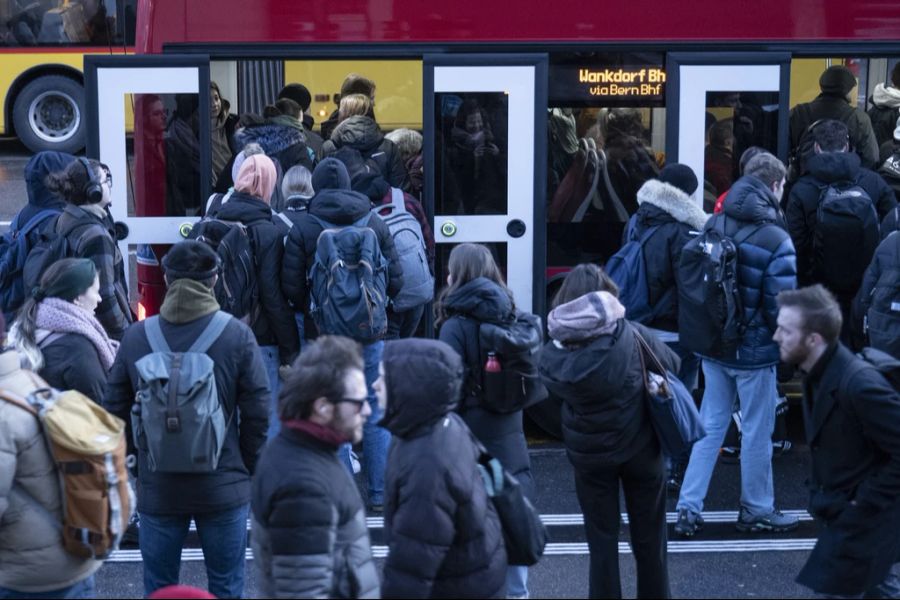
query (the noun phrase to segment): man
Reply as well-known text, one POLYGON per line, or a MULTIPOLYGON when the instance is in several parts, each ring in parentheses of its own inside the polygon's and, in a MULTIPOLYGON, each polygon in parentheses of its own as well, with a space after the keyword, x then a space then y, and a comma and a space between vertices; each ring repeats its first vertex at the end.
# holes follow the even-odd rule
POLYGON ((900 396, 871 364, 854 355, 838 341, 842 325, 841 311, 834 297, 821 285, 814 286, 780 293, 778 297, 778 328, 774 336, 783 361, 797 365, 805 373, 803 408, 807 439, 811 448, 810 511, 823 525, 818 541, 796 581, 819 593, 833 597, 899 597, 900 581, 889 572, 900 551, 900 415, 900 396))
MULTIPOLYGON (((376 85, 374 81, 362 75, 355 73, 351 73, 347 75, 342 83, 340 91, 340 99, 352 94, 362 94, 368 97, 372 102, 373 109, 368 116, 374 119, 374 108, 376 85)), ((324 140, 328 140, 336 127, 340 122, 338 109, 335 109, 326 121, 320 125, 321 136, 324 140)))
POLYGON ((287 98, 292 100, 298 104, 302 112, 299 118, 303 126, 307 145, 315 152, 317 159, 322 159, 322 148, 324 141, 322 137, 313 131, 314 119, 309 112, 309 108, 311 104, 311 95, 309 91, 303 84, 297 83, 292 83, 283 87, 278 95, 278 99, 287 98))
POLYGON ((879 147, 891 142, 898 117, 900 117, 900 62, 897 62, 891 70, 890 79, 890 86, 883 82, 877 84, 870 99, 871 106, 866 113, 870 118, 879 147))
POLYGON ((346 337, 322 336, 306 346, 286 377, 279 399, 281 430, 265 449, 253 481, 252 515, 252 542, 255 559, 261 574, 260 586, 264 597, 345 598, 379 598, 379 577, 372 555, 362 500, 354 480, 341 463, 337 451, 344 443, 357 443, 362 439, 364 424, 372 412, 368 400, 360 346, 346 337))
MULTIPOLYGON (((154 472, 146 448, 138 448, 139 475, 137 488, 141 554, 143 558, 145 594, 178 582, 182 547, 192 518, 196 524, 205 559, 210 592, 221 598, 236 598, 242 595, 250 493, 250 479, 265 440, 269 391, 268 381, 259 348, 250 327, 229 316, 226 327, 206 353, 214 364, 214 379, 227 424, 222 450, 215 471, 200 473, 154 472)), ((208 245, 188 239, 175 245, 164 256, 163 265, 168 289, 160 311, 159 325, 163 337, 173 352, 186 352, 220 311, 213 292, 217 278, 218 258, 208 245)), ((107 392, 103 406, 129 423, 139 382, 136 362, 152 352, 146 330, 147 321, 140 321, 126 332, 110 374, 107 392)), ((165 434, 150 431, 148 437, 165 434)))
POLYGON ((702 364, 706 385, 700 412, 707 435, 694 445, 677 504, 678 516, 675 528, 676 534, 687 537, 694 535, 703 525, 702 506, 723 440, 731 419, 733 405, 738 399, 742 415, 741 464, 741 507, 736 527, 741 532, 788 531, 797 527, 797 519, 775 510, 771 458, 775 411, 778 398, 776 383, 777 347, 772 340, 777 312, 775 298, 779 292, 796 287, 795 252, 779 209, 779 200, 783 192, 785 173, 784 165, 769 153, 761 153, 748 163, 744 176, 733 185, 725 201, 722 213, 712 216, 705 229, 724 227, 725 234, 737 243, 737 285, 742 303, 743 336, 735 355, 715 358, 703 356, 702 364))

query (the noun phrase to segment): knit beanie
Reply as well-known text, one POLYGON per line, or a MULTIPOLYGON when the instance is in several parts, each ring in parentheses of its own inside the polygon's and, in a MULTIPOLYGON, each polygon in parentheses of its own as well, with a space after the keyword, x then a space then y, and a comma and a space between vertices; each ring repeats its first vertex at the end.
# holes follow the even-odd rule
POLYGON ((698 180, 692 169, 685 165, 678 163, 669 163, 659 173, 658 180, 673 186, 690 196, 696 191, 698 184, 698 180))
POLYGON ((278 99, 286 98, 292 100, 297 103, 304 112, 308 111, 311 101, 311 95, 309 91, 304 85, 297 83, 291 83, 282 88, 278 95, 278 99))
POLYGON ((81 259, 72 259, 69 267, 64 270, 53 284, 46 288, 36 287, 32 292, 33 297, 39 301, 49 297, 58 298, 70 302, 87 291, 93 285, 97 272, 93 260, 83 258, 81 259))
POLYGON ((261 199, 268 204, 277 181, 277 173, 274 164, 270 158, 262 154, 256 154, 245 159, 238 172, 234 187, 236 191, 248 194, 261 199))
POLYGON ((827 68, 820 77, 819 83, 822 93, 830 95, 845 96, 858 84, 856 78, 848 68, 842 65, 834 65, 827 68))
POLYGON ((219 269, 219 259, 215 252, 206 244, 195 240, 184 240, 172 246, 163 258, 162 263, 165 273, 170 281, 181 279, 192 279, 198 281, 205 281, 217 274, 219 269))

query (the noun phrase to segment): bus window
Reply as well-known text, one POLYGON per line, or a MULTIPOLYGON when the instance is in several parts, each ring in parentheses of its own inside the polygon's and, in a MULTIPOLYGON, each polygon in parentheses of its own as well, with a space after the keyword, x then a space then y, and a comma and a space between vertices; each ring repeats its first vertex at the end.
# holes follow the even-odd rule
POLYGON ((72 1, 50 0, 31 1, 19 0, 0 0, 0 46, 49 46, 72 45, 87 46, 134 45, 135 0, 88 0, 72 1))

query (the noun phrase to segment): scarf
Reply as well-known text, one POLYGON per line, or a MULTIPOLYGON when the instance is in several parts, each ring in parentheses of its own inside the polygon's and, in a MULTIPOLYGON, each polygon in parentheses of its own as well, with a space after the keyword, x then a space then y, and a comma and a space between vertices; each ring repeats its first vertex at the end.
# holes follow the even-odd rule
POLYGON ((113 363, 119 346, 118 342, 109 338, 106 332, 94 315, 70 302, 57 298, 45 298, 38 306, 35 323, 37 328, 45 329, 54 333, 70 333, 82 335, 92 342, 97 351, 104 369, 108 372, 113 363))
POLYGON ((201 282, 181 277, 170 284, 163 303, 160 309, 160 316, 168 322, 174 324, 187 323, 217 311, 220 307, 214 296, 213 291, 201 282))
POLYGON ((575 343, 590 340, 603 335, 612 334, 615 330, 618 320, 625 317, 625 308, 616 297, 605 291, 588 293, 574 300, 556 307, 548 316, 548 330, 551 338, 563 343, 575 343))
POLYGON ((326 426, 314 423, 308 420, 294 419, 294 420, 283 421, 283 425, 288 428, 302 433, 331 446, 338 447, 349 440, 342 436, 332 429, 326 426))

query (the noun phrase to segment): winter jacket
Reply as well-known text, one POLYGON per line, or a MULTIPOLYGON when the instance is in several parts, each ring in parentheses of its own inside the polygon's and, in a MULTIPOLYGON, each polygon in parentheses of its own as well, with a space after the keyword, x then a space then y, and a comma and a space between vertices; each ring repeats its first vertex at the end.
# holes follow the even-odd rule
MULTIPOLYGON (((860 335, 864 333, 864 321, 872 302, 872 294, 883 273, 892 271, 898 272, 897 280, 900 281, 900 233, 896 233, 887 237, 879 244, 863 277, 862 283, 854 301, 853 324, 853 331, 860 335)), ((886 352, 890 352, 889 348, 878 348, 886 352)), ((895 314, 895 318, 900 319, 900 315, 895 314)))
POLYGON ((881 235, 881 241, 883 241, 892 233, 896 231, 900 231, 900 204, 899 204, 885 216, 881 223, 880 229, 881 235))
POLYGON ((59 390, 76 390, 98 403, 102 401, 107 382, 107 372, 104 368, 99 354, 95 346, 86 336, 75 333, 66 333, 55 337, 40 348, 45 364, 38 374, 53 387, 59 390))
POLYGON ((576 469, 587 470, 599 467, 623 464, 655 439, 644 401, 644 380, 635 332, 640 333, 650 346, 656 356, 669 371, 677 373, 680 366, 679 358, 649 331, 641 325, 620 318, 612 334, 599 336, 585 343, 568 345, 567 340, 554 340, 547 343, 541 352, 540 369, 542 380, 551 393, 562 399, 562 419, 563 437, 569 459, 576 469))
MULTIPOLYGON (((260 352, 250 328, 236 319, 232 319, 207 353, 214 363, 214 375, 220 399, 225 410, 228 426, 220 459, 216 471, 206 474, 157 473, 149 469, 146 452, 138 451, 139 476, 137 486, 138 512, 158 515, 174 515, 223 511, 247 504, 250 500, 250 478, 265 441, 270 394, 267 377, 260 352)), ((139 378, 134 363, 151 352, 142 321, 137 323, 126 332, 110 374, 103 406, 110 412, 129 422, 139 378)), ((198 303, 179 289, 169 288, 161 315, 169 314, 174 303, 179 310, 177 323, 160 316, 160 324, 163 335, 173 351, 187 351, 212 319, 214 312, 193 308, 198 303)))
MULTIPOLYGON (((646 182, 637 193, 638 209, 626 230, 633 229, 633 238, 640 239, 650 227, 658 227, 644 245, 643 255, 645 262, 650 306, 656 306, 668 293, 667 309, 646 325, 652 328, 678 332, 678 308, 675 276, 683 247, 691 238, 691 232, 701 232, 709 216, 685 193, 676 187, 661 181, 653 179, 646 182)), ((623 244, 629 240, 623 238, 623 244)))
MULTIPOLYGON (((792 186, 787 206, 788 229, 797 252, 798 279, 801 286, 816 284, 813 243, 817 222, 817 209, 823 188, 835 182, 854 182, 865 190, 875 205, 879 220, 883 219, 897 203, 893 191, 879 175, 868 169, 860 167, 860 158, 855 154, 843 152, 830 152, 813 155, 807 162, 808 174, 803 176, 792 186)), ((848 275, 858 281, 861 273, 848 275)))
POLYGON ((250 229, 254 256, 257 267, 257 280, 259 291, 259 316, 250 324, 260 346, 278 345, 281 364, 289 364, 300 350, 293 310, 289 305, 281 284, 281 270, 284 252, 284 237, 287 229, 282 221, 273 215, 270 207, 260 199, 244 193, 235 191, 226 203, 221 204, 213 216, 218 219, 242 222, 250 229))
POLYGON ((758 178, 745 175, 733 185, 723 205, 723 212, 710 218, 704 229, 724 228, 726 235, 732 238, 747 226, 756 229, 738 247, 738 270, 737 281, 743 312, 744 335, 735 357, 714 360, 728 366, 739 368, 756 368, 777 364, 780 352, 772 337, 776 328, 777 311, 776 295, 783 290, 797 288, 796 254, 790 237, 787 233, 777 200, 771 190, 758 178))
MULTIPOLYGON (((62 495, 57 471, 37 419, 28 412, 0 399, 0 587, 30 593, 54 591, 76 584, 94 573, 102 565, 101 561, 77 558, 64 550, 58 527, 62 520, 62 495)), ((24 396, 45 385, 40 379, 19 367, 19 356, 14 350, 0 354, 0 389, 24 396)))
POLYGON ((299 164, 312 171, 314 167, 313 154, 308 148, 304 131, 301 125, 295 127, 285 124, 268 121, 265 123, 246 127, 236 132, 235 139, 239 148, 243 148, 247 143, 258 143, 262 148, 265 154, 271 158, 278 160, 285 173, 292 167, 299 164))
POLYGON ((791 149, 797 148, 803 136, 811 124, 822 119, 833 119, 843 122, 849 129, 850 144, 855 152, 861 158, 863 167, 874 168, 877 164, 879 153, 878 143, 869 116, 864 112, 851 106, 845 97, 822 93, 813 101, 796 105, 790 112, 789 123, 791 149))
POLYGON ((527 495, 533 494, 534 486, 527 447, 522 426, 522 410, 507 414, 497 414, 484 408, 479 394, 482 368, 482 354, 479 344, 479 323, 500 323, 514 319, 514 308, 511 299, 501 287, 486 278, 477 278, 462 286, 442 300, 445 309, 451 316, 440 326, 439 339, 455 350, 463 360, 466 382, 462 389, 457 411, 482 444, 520 481, 527 495))
POLYGON ((812 369, 804 382, 803 410, 806 434, 811 452, 810 502, 809 513, 824 523, 817 543, 796 580, 820 594, 852 596, 861 594, 884 580, 892 564, 900 558, 900 538, 896 535, 900 526, 900 396, 873 366, 852 354, 846 347, 838 343, 827 350, 812 369))
POLYGON ((337 456, 337 447, 304 432, 285 426, 266 446, 253 479, 251 544, 260 574, 260 589, 265 598, 379 598, 379 576, 373 560, 363 503, 354 480, 337 456))
POLYGON ((504 597, 507 561, 499 519, 488 496, 477 466, 480 449, 464 422, 453 411, 458 399, 453 392, 458 389, 463 372, 462 362, 446 344, 424 340, 405 340, 385 345, 384 358, 388 405, 381 424, 393 434, 387 465, 385 491, 385 530, 389 551, 384 570, 384 596, 391 598, 483 598, 504 597))
POLYGON ((127 285, 125 280, 124 261, 117 244, 115 229, 112 219, 108 215, 102 219, 92 212, 73 204, 67 204, 56 224, 56 232, 67 237, 70 251, 74 257, 91 259, 95 265, 99 279, 101 301, 95 312, 95 316, 103 326, 110 338, 121 340, 127 327, 132 323, 133 318, 128 299, 127 285))
POLYGON ((886 86, 883 82, 876 85, 870 100, 871 106, 867 112, 872 124, 874 133, 879 146, 893 140, 893 133, 900 118, 900 92, 897 88, 886 86))
MULTIPOLYGON (((286 295, 297 311, 307 310, 309 304, 307 278, 314 261, 317 241, 323 227, 313 216, 336 225, 349 225, 370 214, 371 204, 366 196, 350 190, 350 181, 343 164, 336 160, 325 158, 315 171, 313 184, 317 192, 310 202, 307 212, 299 216, 289 234, 284 247, 284 262, 280 273, 286 295)), ((393 298, 402 288, 402 271, 389 230, 379 216, 373 214, 367 224, 376 234, 383 255, 388 262, 388 296, 393 298)))
POLYGON ((400 152, 394 143, 385 138, 376 122, 372 118, 365 116, 353 116, 340 123, 331 134, 329 140, 323 144, 323 155, 330 156, 343 146, 348 146, 357 149, 363 157, 372 159, 377 163, 385 180, 393 187, 403 188, 407 186, 408 174, 400 152))

